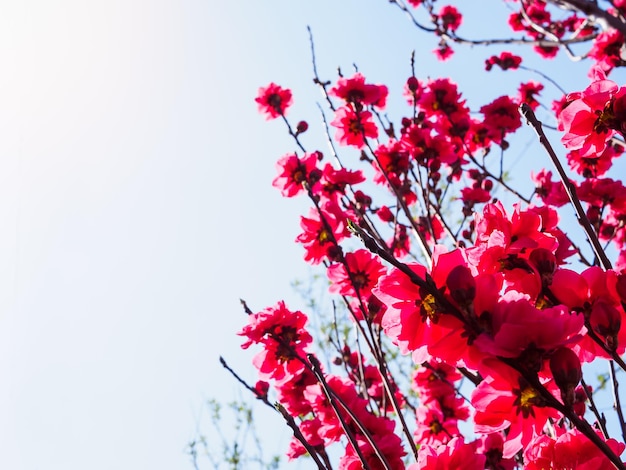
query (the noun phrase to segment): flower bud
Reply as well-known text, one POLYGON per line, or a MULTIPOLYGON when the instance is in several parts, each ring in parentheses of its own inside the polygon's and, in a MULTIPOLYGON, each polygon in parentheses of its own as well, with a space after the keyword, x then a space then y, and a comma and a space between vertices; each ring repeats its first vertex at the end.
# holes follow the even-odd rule
POLYGON ((386 206, 381 206, 376 212, 377 215, 382 221, 387 222, 392 222, 395 218, 393 214, 390 209, 386 206))
POLYGON ((418 79, 414 76, 412 76, 408 78, 407 83, 407 88, 412 92, 416 92, 419 88, 420 85, 418 79))
POLYGON ((299 134, 306 132, 308 129, 308 124, 306 121, 302 120, 303 121, 298 122, 296 129, 296 133, 299 134))
POLYGON ((531 253, 529 257, 530 263, 534 266, 541 277, 542 283, 549 286, 552 282, 554 273, 556 269, 556 257, 551 251, 544 248, 536 248, 531 253))
POLYGON ((469 268, 462 265, 458 265, 450 271, 447 277, 446 284, 450 292, 451 297, 461 306, 467 306, 473 301, 476 295, 476 283, 469 268))
POLYGON ((575 398, 574 390, 582 378, 582 372, 580 360, 576 354, 570 349, 565 347, 561 347, 554 352, 550 359, 550 369, 557 385, 561 392, 562 399, 565 405, 569 406, 573 405, 575 398))
POLYGON ((605 340, 605 344, 610 351, 616 351, 618 346, 618 341, 617 336, 621 326, 621 316, 619 311, 614 306, 603 300, 598 300, 593 305, 589 320, 591 328, 602 338, 605 340))
POLYGON ((262 399, 267 399, 269 388, 269 383, 264 381, 257 381, 254 387, 254 390, 257 396, 257 398, 262 399))
MULTIPOLYGON (((575 396, 573 406, 574 411, 579 417, 583 417, 586 411, 587 394, 582 386, 578 386, 575 390, 574 395, 575 396)), ((592 392, 592 387, 587 384, 587 390, 590 396, 592 392)))

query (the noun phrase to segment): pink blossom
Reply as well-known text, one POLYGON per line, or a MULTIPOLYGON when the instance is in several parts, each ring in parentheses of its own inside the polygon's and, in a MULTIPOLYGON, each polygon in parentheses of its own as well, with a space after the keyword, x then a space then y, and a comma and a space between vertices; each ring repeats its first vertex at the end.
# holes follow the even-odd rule
POLYGON ((603 120, 603 113, 607 105, 618 90, 617 84, 609 80, 601 80, 592 83, 580 95, 575 95, 571 101, 561 112, 558 117, 559 121, 559 129, 564 132, 562 139, 563 144, 570 150, 579 150, 581 157, 594 156, 599 156, 605 149, 608 141, 614 133, 603 120))
POLYGON ((288 89, 284 89, 274 83, 270 83, 267 87, 263 87, 259 88, 258 95, 255 100, 258 104, 259 112, 265 114, 267 120, 274 119, 285 114, 287 109, 292 103, 292 92, 288 89))
POLYGON ((353 146, 360 149, 365 145, 365 138, 376 138, 378 134, 378 130, 373 120, 371 112, 362 110, 357 113, 348 107, 345 106, 338 109, 335 114, 335 118, 330 124, 337 129, 336 138, 341 145, 346 145, 353 146))

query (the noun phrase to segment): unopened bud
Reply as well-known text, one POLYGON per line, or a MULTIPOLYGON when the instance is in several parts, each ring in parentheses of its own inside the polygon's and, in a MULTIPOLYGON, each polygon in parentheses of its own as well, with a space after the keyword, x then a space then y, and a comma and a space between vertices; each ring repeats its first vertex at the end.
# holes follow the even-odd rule
POLYGON ((416 92, 419 88, 419 83, 418 79, 414 76, 411 76, 407 81, 407 88, 412 92, 416 92))
POLYGON ((302 120, 297 125, 296 130, 297 134, 300 134, 306 132, 308 129, 308 124, 307 122, 302 120))
POLYGON ((550 369, 557 385, 560 389, 563 402, 566 406, 571 406, 575 401, 575 390, 582 377, 581 363, 577 355, 570 349, 565 347, 561 347, 554 352, 550 359, 550 369))
POLYGON ((593 305, 589 320, 591 328, 601 337, 604 338, 605 344, 610 351, 616 351, 618 346, 618 341, 617 336, 621 326, 621 316, 619 310, 604 300, 598 300, 593 305))
MULTIPOLYGON (((585 390, 582 386, 577 386, 574 392, 574 397, 573 410, 578 416, 583 417, 586 411, 587 394, 585 390)), ((592 392, 592 387, 587 384, 587 391, 590 396, 592 392)))
POLYGON ((536 248, 531 253, 529 257, 530 262, 537 270, 540 275, 544 285, 550 285, 552 282, 554 273, 556 269, 556 257, 551 251, 544 248, 536 248))
POLYGON ((255 392, 257 396, 257 398, 262 399, 266 399, 268 394, 269 388, 269 383, 268 383, 264 381, 257 381, 254 387, 255 392))
POLYGON ((462 265, 458 265, 450 271, 446 280, 446 284, 450 292, 451 297, 460 305, 465 306, 469 305, 474 299, 476 295, 476 283, 469 268, 462 265))

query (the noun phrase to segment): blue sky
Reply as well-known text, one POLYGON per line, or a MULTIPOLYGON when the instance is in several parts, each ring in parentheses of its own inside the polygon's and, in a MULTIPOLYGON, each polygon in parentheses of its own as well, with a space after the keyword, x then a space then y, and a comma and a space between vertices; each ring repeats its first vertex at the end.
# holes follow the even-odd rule
MULTIPOLYGON (((16 470, 129 469, 189 469, 185 446, 194 437, 206 397, 229 400, 240 388, 217 364, 221 353, 252 380, 251 354, 240 351, 235 333, 246 321, 238 302, 243 297, 256 309, 283 299, 298 304, 290 282, 308 276, 300 248, 293 243, 306 201, 285 201, 271 186, 275 160, 293 147, 279 122, 264 123, 253 102, 258 87, 274 81, 294 90, 295 103, 289 114, 294 120, 305 118, 312 123, 307 145, 323 147, 315 103, 321 97, 313 86, 306 25, 313 27, 321 76, 333 79, 337 65, 350 72, 353 62, 367 75, 397 91, 408 75, 410 50, 417 49, 417 73, 419 77, 451 75, 461 82, 464 95, 513 93, 513 89, 495 75, 485 85, 477 50, 461 49, 452 64, 439 64, 431 57, 434 41, 418 33, 384 0, 225 2, 214 0, 149 1, 145 0, 39 1, 4 2, 0 7, 0 263, 0 468, 16 470), (475 78, 467 71, 474 64, 475 78)), ((397 94, 389 102, 399 107, 403 99, 397 94)))

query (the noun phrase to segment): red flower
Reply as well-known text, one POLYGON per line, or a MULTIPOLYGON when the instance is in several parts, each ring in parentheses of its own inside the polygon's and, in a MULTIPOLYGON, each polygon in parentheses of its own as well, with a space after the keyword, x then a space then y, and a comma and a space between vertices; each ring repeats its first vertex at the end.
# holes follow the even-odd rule
POLYGON ((444 62, 450 59, 454 53, 454 50, 450 47, 446 41, 441 41, 438 46, 437 49, 433 50, 436 56, 440 61, 444 62))
POLYGON ((340 208, 334 203, 329 202, 322 206, 322 212, 324 215, 324 221, 322 221, 317 210, 311 208, 310 217, 301 217, 301 227, 303 231, 296 239, 296 241, 303 244, 306 251, 304 260, 312 264, 318 264, 325 258, 335 259, 339 254, 340 248, 336 245, 348 235, 344 216, 340 208))
POLYGON ((285 114, 287 109, 292 103, 292 92, 288 89, 284 89, 274 83, 270 83, 267 87, 263 87, 259 88, 258 96, 255 100, 258 104, 259 112, 265 114, 267 120, 274 119, 285 114))
MULTIPOLYGON (((363 462, 355 450, 351 443, 347 443, 345 454, 341 457, 338 467, 339 470, 362 470, 365 462, 371 469, 379 470, 385 468, 381 462, 376 451, 364 436, 359 435, 355 438, 360 451, 366 460, 363 462)), ((373 436, 376 445, 387 461, 391 469, 403 470, 405 467, 402 458, 406 453, 402 448, 400 437, 392 432, 381 432, 373 436)))
POLYGON ((410 105, 416 104, 422 92, 423 87, 421 83, 416 77, 412 76, 411 75, 404 86, 403 95, 407 100, 410 105))
MULTIPOLYGON (((312 417, 314 418, 307 419, 300 422, 299 427, 300 431, 310 446, 317 447, 324 447, 324 441, 318 434, 318 430, 321 424, 318 418, 312 417)), ((293 435, 289 445, 289 449, 286 454, 289 460, 294 460, 304 455, 308 452, 299 440, 293 435)))
POLYGON ((517 104, 508 96, 501 96, 490 103, 481 107, 480 112, 484 114, 484 123, 487 128, 489 137, 495 142, 500 144, 507 133, 515 131, 521 126, 521 118, 519 113, 517 104))
POLYGON ((306 154, 300 158, 295 154, 287 154, 279 160, 276 165, 279 175, 273 180, 272 185, 276 188, 281 190, 281 194, 285 197, 292 197, 304 191, 303 183, 308 182, 311 186, 319 177, 319 171, 316 166, 318 154, 313 152, 312 154, 306 154))
POLYGON ((459 435, 458 420, 452 417, 446 416, 435 401, 426 406, 419 406, 416 411, 417 427, 414 433, 414 441, 420 445, 432 445, 436 443, 445 443, 449 441, 451 436, 459 435))
MULTIPOLYGON (((382 277, 373 292, 387 307, 382 323, 385 332, 400 349, 403 354, 417 350, 426 350, 431 331, 430 326, 437 313, 431 310, 435 301, 432 295, 421 295, 419 287, 412 283, 405 274, 396 269, 392 269, 388 274, 382 277)), ((423 265, 413 264, 408 267, 420 277, 424 278, 426 271, 423 265)))
POLYGON ((614 29, 608 29, 610 30, 600 33, 595 39, 588 56, 596 60, 598 66, 608 73, 615 67, 620 65, 624 65, 624 61, 621 57, 621 51, 624 46, 624 36, 618 31, 614 29))
POLYGON ((520 450, 529 444, 536 434, 540 434, 548 419, 558 419, 559 413, 555 410, 545 405, 540 393, 536 390, 516 371, 497 360, 489 361, 490 372, 472 393, 471 401, 476 411, 474 419, 476 432, 483 433, 491 433, 508 429, 506 440, 503 447, 503 458, 511 458, 520 450))
POLYGON ((517 358, 529 371, 537 373, 543 369, 543 364, 551 352, 558 348, 578 340, 584 332, 584 319, 582 315, 570 314, 570 310, 563 306, 554 307, 538 310, 525 298, 520 294, 511 291, 504 294, 502 298, 490 315, 490 324, 486 326, 489 332, 481 334, 474 343, 477 348, 491 355, 510 358, 517 358))
POLYGON ((476 442, 466 444, 461 437, 455 437, 445 445, 432 446, 428 445, 420 446, 417 464, 410 466, 408 470, 483 470, 485 467, 485 455, 478 455, 476 451, 476 442))
POLYGON ((360 249, 354 252, 345 254, 345 265, 342 263, 335 263, 328 267, 327 274, 331 284, 329 289, 331 293, 337 293, 341 295, 365 297, 370 294, 373 287, 377 284, 378 280, 386 271, 385 267, 381 264, 377 257, 373 256, 368 250, 360 249))
POLYGON ((572 406, 575 401, 575 390, 582 378, 582 372, 581 363, 576 353, 567 347, 563 347, 558 349, 551 355, 549 364, 551 372, 557 385, 561 391, 562 402, 567 406, 572 406))
POLYGON ((363 110, 357 113, 348 107, 340 107, 335 114, 335 118, 330 124, 338 129, 335 136, 341 145, 348 145, 356 147, 360 149, 365 145, 365 138, 376 138, 378 135, 378 129, 373 121, 371 112, 363 110))
POLYGON ((395 220, 395 217, 391 211, 387 206, 381 206, 376 213, 377 216, 384 222, 391 222, 395 220))
POLYGON ((592 154, 584 157, 579 150, 573 150, 567 153, 567 158, 570 168, 585 178, 595 178, 603 176, 613 165, 613 159, 622 154, 624 150, 621 145, 608 145, 600 155, 592 154))
POLYGON ((521 57, 505 51, 498 56, 493 55, 485 61, 485 69, 488 71, 492 69, 493 65, 497 65, 503 70, 513 69, 517 69, 520 65, 522 61, 521 57))
POLYGON ((535 111, 539 105, 539 103, 535 97, 539 94, 544 87, 540 82, 531 81, 524 83, 520 84, 518 91, 517 103, 525 103, 529 105, 535 111))
POLYGON ((543 169, 538 173, 531 172, 531 178, 535 184, 536 187, 535 192, 545 204, 560 207, 569 203, 569 199, 565 190, 561 182, 552 180, 552 172, 545 169, 543 169))
POLYGON ((433 400, 449 395, 453 395, 456 393, 455 382, 461 380, 462 376, 453 366, 439 360, 434 360, 418 368, 413 375, 413 388, 419 395, 421 402, 425 404, 433 400))
POLYGON ((487 202, 492 198, 489 192, 479 187, 477 188, 472 188, 466 187, 461 190, 461 198, 467 205, 471 206, 477 203, 483 203, 487 202))
POLYGON ((431 128, 422 127, 415 125, 411 125, 403 134, 401 138, 402 145, 420 165, 432 167, 435 164, 441 163, 451 165, 455 163, 459 160, 459 156, 455 147, 450 139, 441 134, 436 133, 433 135, 431 128))
POLYGON ((429 80, 418 102, 419 109, 423 111, 429 116, 437 117, 443 115, 447 116, 449 121, 456 122, 470 113, 465 106, 465 100, 462 100, 456 84, 449 79, 445 78, 439 78, 441 79, 429 80))
POLYGON ((447 5, 442 7, 438 15, 442 27, 444 31, 456 31, 462 23, 462 16, 458 10, 453 6, 447 5))
POLYGON ((275 306, 249 316, 249 323, 237 333, 248 338, 241 346, 244 350, 253 344, 262 344, 264 349, 253 358, 253 364, 258 368, 261 379, 273 379, 278 381, 285 380, 304 369, 304 365, 298 358, 305 358, 307 346, 312 342, 312 337, 304 328, 307 321, 306 315, 299 311, 291 311, 286 306, 282 301, 275 306))
POLYGON ((599 156, 605 149, 608 141, 615 132, 607 126, 607 116, 604 112, 607 105, 618 90, 617 84, 609 80, 600 80, 594 82, 581 93, 577 93, 570 96, 570 103, 558 114, 559 130, 565 131, 561 141, 570 150, 579 150, 581 156, 599 156))
MULTIPOLYGON (((433 251, 433 267, 430 275, 437 286, 437 291, 418 286, 411 281, 407 275, 394 268, 386 275, 381 277, 373 292, 387 307, 382 323, 385 332, 400 349, 402 353, 412 352, 414 360, 419 363, 431 359, 431 355, 455 363, 462 360, 474 363, 476 359, 473 355, 476 350, 467 347, 467 337, 461 336, 464 330, 460 319, 442 306, 437 297, 446 294, 446 281, 449 274, 458 264, 466 264, 462 250, 457 249, 450 252, 439 246, 433 251)), ((418 264, 408 264, 409 268, 420 278, 426 279, 426 269, 418 264)))
POLYGON ((316 194, 322 194, 323 198, 329 200, 334 198, 335 202, 337 202, 336 197, 345 194, 345 190, 348 185, 353 186, 366 180, 363 174, 360 170, 349 170, 345 168, 335 169, 330 163, 326 163, 321 174, 319 185, 312 190, 316 194))
MULTIPOLYGON (((534 439, 524 450, 524 456, 525 468, 529 470, 560 469, 595 470, 614 467, 613 465, 597 446, 577 429, 567 429, 557 425, 554 429, 556 439, 543 434, 534 439)), ((618 457, 624 451, 625 445, 612 438, 605 441, 609 447, 618 457)), ((605 440, 600 431, 595 431, 601 439, 605 440)))
POLYGON ((391 140, 386 144, 382 144, 375 150, 375 154, 377 161, 374 166, 375 174, 372 180, 378 184, 385 185, 389 182, 396 190, 401 190, 404 178, 411 167, 410 155, 407 149, 399 141, 391 140))
POLYGON ((353 77, 348 79, 343 77, 339 79, 336 86, 330 89, 329 94, 344 100, 347 103, 358 105, 373 105, 381 109, 385 107, 388 89, 385 85, 366 84, 364 76, 360 73, 356 73, 353 77))

